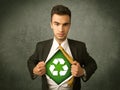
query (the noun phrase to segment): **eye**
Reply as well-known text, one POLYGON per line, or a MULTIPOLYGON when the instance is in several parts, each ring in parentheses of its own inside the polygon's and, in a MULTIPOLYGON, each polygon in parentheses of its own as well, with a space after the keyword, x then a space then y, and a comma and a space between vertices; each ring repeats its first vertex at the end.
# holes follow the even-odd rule
POLYGON ((57 23, 54 23, 54 25, 59 26, 61 24, 57 23))
POLYGON ((68 26, 69 24, 70 23, 65 23, 64 26, 68 26))

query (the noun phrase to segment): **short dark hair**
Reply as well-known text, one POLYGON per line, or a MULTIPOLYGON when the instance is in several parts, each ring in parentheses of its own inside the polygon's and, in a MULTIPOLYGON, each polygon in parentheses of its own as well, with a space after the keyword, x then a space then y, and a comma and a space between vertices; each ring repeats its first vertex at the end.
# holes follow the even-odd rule
POLYGON ((51 11, 51 19, 52 21, 52 17, 54 14, 63 15, 68 15, 70 18, 71 20, 71 12, 69 8, 65 6, 61 5, 57 5, 53 7, 51 11))

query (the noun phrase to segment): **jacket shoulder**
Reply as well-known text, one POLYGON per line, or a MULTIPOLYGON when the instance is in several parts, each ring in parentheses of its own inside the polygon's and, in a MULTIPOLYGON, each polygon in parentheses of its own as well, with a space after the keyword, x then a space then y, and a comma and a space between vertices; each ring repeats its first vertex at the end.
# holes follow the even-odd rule
POLYGON ((80 45, 85 46, 85 43, 81 41, 70 39, 68 39, 68 42, 71 44, 76 45, 80 45))
POLYGON ((53 39, 51 39, 47 40, 41 41, 37 43, 38 47, 40 45, 44 46, 48 44, 52 43, 53 39))

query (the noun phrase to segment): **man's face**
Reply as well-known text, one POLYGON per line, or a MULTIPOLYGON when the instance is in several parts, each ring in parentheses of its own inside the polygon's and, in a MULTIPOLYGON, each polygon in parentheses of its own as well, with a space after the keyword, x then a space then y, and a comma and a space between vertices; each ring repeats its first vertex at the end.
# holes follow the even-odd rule
POLYGON ((69 31, 70 27, 70 21, 71 23, 70 18, 68 15, 61 15, 55 14, 52 16, 51 23, 51 27, 53 30, 54 36, 56 40, 60 43, 66 39, 67 37, 67 35, 69 31))

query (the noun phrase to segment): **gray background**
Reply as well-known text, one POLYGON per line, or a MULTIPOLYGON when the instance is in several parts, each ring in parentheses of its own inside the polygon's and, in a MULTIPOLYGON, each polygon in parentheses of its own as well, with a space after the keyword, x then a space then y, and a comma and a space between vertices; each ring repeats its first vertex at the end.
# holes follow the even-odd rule
POLYGON ((82 84, 82 90, 120 90, 120 34, 120 1, 118 0, 0 0, 0 90, 41 90, 41 84, 40 79, 42 78, 37 78, 35 81, 31 80, 27 67, 27 61, 30 55, 34 52, 36 43, 39 41, 42 41, 47 39, 52 38, 52 32, 49 25, 50 21, 50 11, 52 7, 53 6, 57 4, 62 4, 67 6, 71 9, 72 13, 72 24, 71 29, 69 33, 69 38, 82 41, 86 43, 89 54, 96 60, 98 67, 97 71, 95 73, 88 82, 84 83, 83 81, 82 84))

